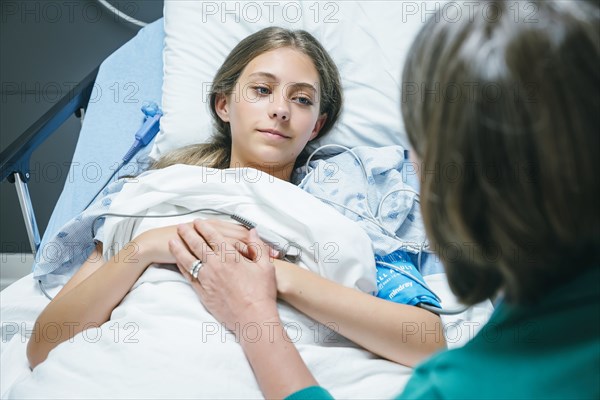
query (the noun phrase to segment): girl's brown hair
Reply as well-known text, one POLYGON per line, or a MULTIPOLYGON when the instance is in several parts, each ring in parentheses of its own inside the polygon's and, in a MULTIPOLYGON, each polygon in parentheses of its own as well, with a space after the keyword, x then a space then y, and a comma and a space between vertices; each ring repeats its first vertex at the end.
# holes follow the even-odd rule
POLYGON ((412 146, 421 160, 421 203, 426 229, 432 245, 445 265, 451 288, 462 301, 471 305, 492 296, 502 289, 510 302, 530 303, 554 287, 587 269, 599 267, 600 253, 599 181, 598 176, 600 112, 600 12, 597 2, 570 1, 566 2, 540 1, 524 2, 480 1, 462 10, 462 16, 456 20, 456 11, 444 7, 427 22, 412 46, 404 68, 402 113, 412 146))

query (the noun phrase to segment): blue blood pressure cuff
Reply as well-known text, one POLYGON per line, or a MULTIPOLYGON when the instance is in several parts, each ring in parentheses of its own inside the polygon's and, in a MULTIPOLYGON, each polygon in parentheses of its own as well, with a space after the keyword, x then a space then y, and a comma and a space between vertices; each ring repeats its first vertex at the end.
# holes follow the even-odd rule
POLYGON ((421 274, 412 262, 408 254, 403 251, 399 250, 384 256, 375 256, 377 275, 378 297, 392 302, 410 305, 416 305, 423 303, 436 307, 441 308, 440 301, 438 297, 431 291, 425 282, 421 274))

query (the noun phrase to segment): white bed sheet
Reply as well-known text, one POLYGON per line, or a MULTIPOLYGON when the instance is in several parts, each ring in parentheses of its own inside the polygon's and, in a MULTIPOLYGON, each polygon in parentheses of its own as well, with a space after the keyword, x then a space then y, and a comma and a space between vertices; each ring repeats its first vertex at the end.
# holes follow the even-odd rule
MULTIPOLYGON (((156 302, 151 301, 147 304, 139 303, 140 321, 115 318, 102 332, 103 337, 113 343, 118 325, 121 345, 112 347, 121 353, 106 352, 102 364, 83 364, 84 369, 78 369, 82 361, 71 363, 72 368, 64 368, 64 376, 75 385, 85 376, 95 376, 105 370, 123 373, 119 359, 125 355, 136 356, 136 343, 126 343, 126 339, 154 340, 156 353, 150 356, 143 354, 139 360, 140 364, 133 362, 129 365, 141 368, 163 368, 165 378, 157 382, 144 381, 145 385, 152 385, 155 395, 149 397, 193 397, 174 390, 166 393, 164 389, 181 381, 193 380, 204 375, 198 371, 191 373, 186 370, 180 373, 182 355, 175 352, 183 337, 172 325, 157 324, 156 318, 142 317, 148 314, 146 307, 156 306, 156 302), (145 334, 153 328, 171 341, 159 341, 145 334), (140 329, 135 333, 135 325, 125 325, 134 321, 140 329), (176 346, 169 351, 170 344, 176 346)), ((385 398, 398 393, 410 377, 411 369, 375 357, 369 352, 356 348, 339 336, 326 336, 332 333, 320 329, 319 334, 324 339, 335 342, 329 347, 321 347, 317 353, 314 345, 297 343, 302 355, 325 386, 332 389, 335 395, 345 398, 385 398), (339 379, 340 368, 348 368, 349 374, 340 374, 347 379, 339 379), (330 376, 334 373, 338 376, 337 381, 330 376)), ((0 293, 2 337, 0 345, 0 378, 1 398, 10 398, 9 393, 16 383, 32 379, 32 373, 28 367, 26 356, 27 330, 31 330, 37 316, 48 302, 29 274, 0 293)), ((491 303, 485 302, 462 314, 442 317, 445 335, 451 348, 463 345, 487 322, 492 311, 491 303)), ((140 299, 153 299, 158 290, 174 295, 161 297, 161 309, 166 310, 180 304, 186 304, 191 308, 188 315, 197 315, 198 321, 206 316, 195 301, 195 295, 185 281, 177 279, 174 272, 161 271, 165 274, 173 274, 173 280, 159 285, 148 282, 146 292, 140 299)), ((449 290, 444 273, 426 276, 425 280, 443 301, 444 306, 449 307, 456 305, 455 298, 449 290)), ((213 382, 233 397, 261 398, 256 386, 246 383, 243 394, 236 391, 237 380, 228 373, 229 381, 213 382), (222 387, 226 382, 230 387, 222 387)), ((197 347, 186 345, 177 349, 185 351, 185 357, 215 357, 216 362, 225 356, 217 351, 217 346, 205 346, 208 352, 199 352, 197 347)), ((232 361, 219 368, 235 368, 248 376, 247 364, 239 349, 230 353, 232 361)), ((141 398, 140 386, 131 384, 132 392, 119 394, 121 398, 141 398)), ((73 391, 73 387, 65 386, 64 391, 53 397, 82 397, 73 391)), ((204 398, 214 398, 217 393, 210 390, 208 385, 199 389, 196 395, 204 393, 204 398)), ((115 396, 114 390, 104 387, 95 397, 115 396)), ((30 388, 38 397, 48 397, 44 387, 30 388)), ((102 346, 101 342, 91 343, 96 336, 91 331, 87 337, 89 346, 102 346)), ((314 334, 314 321, 302 317, 301 322, 308 324, 310 332, 314 334)), ((181 332, 193 332, 193 321, 188 321, 181 332)), ((281 313, 288 317, 295 312, 286 306, 281 313)), ((207 335, 208 339, 220 342, 221 334, 207 335)), ((65 361, 69 361, 67 355, 77 356, 77 354, 65 353, 65 361)), ((212 329, 217 325, 207 324, 206 329, 212 329)), ((66 343, 60 346, 71 346, 75 350, 74 344, 66 343)))

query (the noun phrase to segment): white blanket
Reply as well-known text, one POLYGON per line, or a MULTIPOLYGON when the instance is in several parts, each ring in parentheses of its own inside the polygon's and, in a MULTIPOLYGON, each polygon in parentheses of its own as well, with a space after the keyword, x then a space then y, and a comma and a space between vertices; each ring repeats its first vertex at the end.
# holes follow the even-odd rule
MULTIPOLYGON (((1 398, 225 398, 232 399, 263 398, 240 345, 233 335, 221 327, 204 308, 188 283, 177 271, 166 266, 153 266, 147 270, 101 328, 86 330, 51 351, 47 360, 30 372, 25 355, 27 332, 47 302, 31 279, 25 278, 0 293, 2 305, 2 349, 0 363, 1 398)), ((209 207, 235 212, 275 232, 300 246, 303 256, 300 265, 347 286, 373 291, 375 275, 372 250, 366 234, 352 222, 296 187, 263 174, 260 178, 250 170, 235 174, 182 166, 157 171, 151 179, 141 178, 138 183, 130 185, 112 204, 114 212, 133 213, 182 211, 190 208, 209 207), (337 246, 335 254, 324 252, 327 243, 337 246)), ((329 389, 336 398, 388 399, 400 393, 410 375, 411 369, 376 357, 282 302, 279 308, 285 328, 319 383, 329 389)), ((469 340, 489 317, 490 309, 487 305, 443 322, 452 347, 469 340)), ((134 221, 109 217, 105 226, 105 242, 116 239, 122 242, 151 227, 175 223, 186 219, 148 219, 134 221)), ((434 291, 451 307, 452 297, 443 274, 426 278, 434 291)), ((265 335, 280 327, 250 325, 237 329, 248 338, 265 335)))
MULTIPOLYGON (((12 398, 262 398, 251 369, 235 336, 221 327, 204 308, 190 286, 179 272, 164 266, 153 266, 146 271, 100 329, 88 329, 56 347, 44 362, 31 373, 23 373, 23 359, 13 356, 24 350, 25 341, 17 334, 3 350, 3 368, 10 359, 21 371, 5 396, 12 398)), ((237 213, 296 243, 303 250, 301 265, 345 285, 371 292, 375 287, 375 274, 371 244, 365 233, 352 222, 296 187, 252 170, 238 170, 238 174, 186 166, 177 166, 153 173, 150 180, 146 176, 127 186, 111 205, 111 212, 140 214, 148 212, 165 214, 203 207, 215 208, 237 213), (323 253, 326 244, 335 244, 336 253, 323 253)), ((382 398, 397 394, 404 385, 410 370, 394 363, 378 359, 322 325, 282 303, 279 307, 285 328, 317 379, 341 398, 382 398)), ((115 240, 124 244, 132 237, 149 228, 174 223, 172 218, 135 220, 108 218, 105 227, 105 244, 115 240)), ((239 333, 250 338, 268 334, 279 327, 251 325, 239 327, 239 333)))

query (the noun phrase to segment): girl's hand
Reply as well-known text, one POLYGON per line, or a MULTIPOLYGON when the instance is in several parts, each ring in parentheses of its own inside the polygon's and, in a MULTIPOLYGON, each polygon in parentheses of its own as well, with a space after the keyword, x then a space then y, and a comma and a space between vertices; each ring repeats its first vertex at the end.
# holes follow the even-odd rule
MULTIPOLYGON (((135 250, 138 254, 138 258, 141 258, 143 262, 149 265, 153 263, 166 264, 175 264, 176 260, 175 259, 169 250, 168 241, 179 238, 177 231, 177 225, 172 225, 166 227, 151 229, 139 235, 131 242, 135 244, 135 250)), ((189 224, 191 227, 191 221, 189 224)))
POLYGON ((260 239, 255 230, 248 231, 238 241, 230 236, 236 237, 242 232, 228 232, 229 238, 216 230, 214 222, 195 220, 192 225, 180 225, 178 229, 179 239, 169 240, 169 247, 182 274, 188 278, 203 304, 214 317, 232 331, 241 331, 235 328, 236 324, 259 323, 279 318, 276 306, 276 297, 277 293, 274 266, 270 258, 270 249, 260 239), (196 280, 191 276, 190 271, 195 259, 203 262, 196 280))
POLYGON ((276 271, 276 276, 278 297, 284 299, 285 294, 294 289, 294 282, 302 278, 298 274, 303 270, 295 264, 275 258, 274 263, 276 271))

